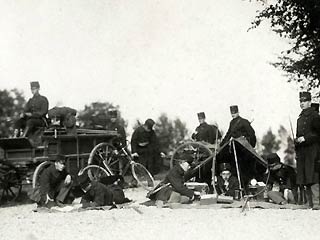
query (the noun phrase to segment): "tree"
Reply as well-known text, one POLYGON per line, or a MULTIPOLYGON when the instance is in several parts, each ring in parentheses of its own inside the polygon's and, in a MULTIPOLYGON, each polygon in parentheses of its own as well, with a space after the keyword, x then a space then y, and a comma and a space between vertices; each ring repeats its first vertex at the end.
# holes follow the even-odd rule
POLYGON ((116 108, 118 111, 118 115, 119 123, 126 127, 127 124, 125 120, 121 117, 121 113, 119 109, 119 105, 115 106, 113 104, 106 102, 94 102, 89 105, 85 105, 85 106, 84 110, 79 111, 79 115, 78 117, 81 127, 88 128, 94 128, 105 129, 108 124, 110 124, 110 118, 107 113, 108 113, 109 108, 110 109, 116 108))
POLYGON ((11 90, 0 90, 0 137, 8 137, 13 134, 14 126, 14 122, 18 119, 20 115, 23 111, 26 101, 22 92, 17 89, 13 89, 11 90))
POLYGON ((262 21, 269 20, 271 23, 271 29, 282 37, 290 40, 290 48, 282 51, 278 62, 273 63, 274 66, 283 70, 288 74, 289 82, 292 81, 297 82, 309 90, 319 88, 320 84, 320 29, 320 0, 278 0, 271 4, 267 5, 263 10, 258 13, 253 23, 253 28, 258 27, 262 21))
POLYGON ((274 153, 280 149, 280 142, 273 133, 271 129, 269 129, 266 134, 262 137, 261 144, 263 146, 262 153, 264 155, 271 154, 269 153, 274 153))

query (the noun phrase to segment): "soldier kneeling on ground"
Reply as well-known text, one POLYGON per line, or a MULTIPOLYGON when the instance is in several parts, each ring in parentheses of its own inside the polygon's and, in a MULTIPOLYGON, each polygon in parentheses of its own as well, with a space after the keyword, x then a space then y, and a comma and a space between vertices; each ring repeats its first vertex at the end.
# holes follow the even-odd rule
POLYGON ((266 194, 265 199, 274 203, 282 205, 289 203, 297 203, 298 198, 296 180, 296 174, 295 170, 291 167, 284 164, 280 162, 280 158, 275 152, 266 156, 268 163, 268 168, 270 172, 269 179, 266 175, 267 184, 266 189, 266 194))
POLYGON ((168 173, 165 178, 154 190, 150 191, 146 196, 152 200, 155 200, 158 207, 162 207, 166 203, 170 204, 173 203, 190 203, 196 199, 200 199, 200 193, 187 188, 185 185, 184 176, 185 172, 190 168, 189 162, 182 162, 182 163, 175 165, 168 173))
POLYGON ((121 204, 131 202, 131 200, 125 197, 123 190, 118 183, 123 181, 122 176, 118 175, 105 177, 100 179, 100 181, 91 181, 85 174, 79 175, 79 182, 84 194, 82 197, 81 202, 83 208, 93 207, 106 206, 111 206, 115 207, 115 204, 121 204))

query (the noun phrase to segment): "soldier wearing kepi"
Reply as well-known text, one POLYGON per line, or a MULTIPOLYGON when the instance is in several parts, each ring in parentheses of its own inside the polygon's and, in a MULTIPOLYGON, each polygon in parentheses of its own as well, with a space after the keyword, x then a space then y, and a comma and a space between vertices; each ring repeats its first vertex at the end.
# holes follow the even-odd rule
POLYGON ((29 99, 29 100, 26 105, 24 111, 25 112, 21 114, 21 117, 15 124, 14 138, 15 136, 16 138, 19 134, 19 129, 24 129, 23 137, 26 137, 33 133, 37 127, 42 127, 46 125, 46 115, 48 112, 49 103, 46 97, 40 95, 39 92, 40 87, 39 82, 31 82, 30 84, 33 97, 29 99))
POLYGON ((255 132, 250 123, 247 119, 240 117, 238 107, 237 105, 232 105, 234 106, 230 106, 230 110, 232 118, 233 118, 230 123, 229 128, 224 138, 221 143, 221 145, 223 145, 228 142, 231 138, 231 137, 236 138, 243 136, 245 137, 252 147, 255 147, 256 143, 256 139, 255 132))
POLYGON ((118 113, 117 109, 109 109, 108 111, 108 115, 110 119, 110 124, 106 125, 108 131, 109 130, 115 131, 120 135, 119 142, 120 146, 122 147, 126 146, 126 133, 124 128, 120 123, 119 125, 118 113))
POLYGON ((200 112, 196 115, 198 115, 198 119, 200 124, 195 130, 195 133, 192 134, 192 139, 194 139, 197 141, 203 141, 211 144, 215 144, 216 143, 216 139, 219 140, 221 139, 221 134, 216 126, 207 124, 206 121, 206 117, 204 112, 200 112))
POLYGON ((311 107, 311 94, 308 92, 300 92, 299 96, 300 98, 300 106, 302 110, 297 120, 297 129, 295 141, 295 146, 297 157, 297 184, 302 185, 306 187, 306 193, 310 207, 313 207, 313 203, 311 187, 318 179, 317 173, 315 168, 320 152, 320 147, 319 143, 320 139, 320 117, 318 113, 311 107))

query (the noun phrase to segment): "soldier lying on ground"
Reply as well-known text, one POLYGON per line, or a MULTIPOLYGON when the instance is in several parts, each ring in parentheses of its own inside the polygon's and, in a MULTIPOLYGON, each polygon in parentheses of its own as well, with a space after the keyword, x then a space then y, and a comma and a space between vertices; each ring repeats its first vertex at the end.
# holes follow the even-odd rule
POLYGON ((175 165, 168 173, 165 178, 155 189, 148 193, 147 197, 148 197, 152 200, 156 200, 158 205, 162 205, 165 203, 190 203, 201 195, 199 193, 187 188, 185 185, 184 177, 184 173, 190 168, 189 162, 182 162, 182 163, 175 165))
POLYGON ((117 184, 123 180, 121 175, 110 176, 100 179, 100 182, 96 181, 90 181, 87 176, 83 174, 83 175, 79 176, 79 182, 84 193, 82 197, 81 202, 83 208, 91 207, 106 206, 113 206, 116 204, 122 204, 132 201, 126 198, 122 188, 117 184))
POLYGON ((276 153, 272 153, 266 157, 270 174, 267 184, 267 199, 277 204, 297 203, 298 197, 297 193, 296 176, 295 170, 291 167, 284 164, 280 162, 280 158, 276 153))

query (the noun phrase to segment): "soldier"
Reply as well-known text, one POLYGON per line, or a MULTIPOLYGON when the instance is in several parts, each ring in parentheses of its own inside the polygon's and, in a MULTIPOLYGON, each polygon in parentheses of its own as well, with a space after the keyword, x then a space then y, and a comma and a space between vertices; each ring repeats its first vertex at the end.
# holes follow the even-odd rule
POLYGON ((71 188, 72 182, 71 177, 65 169, 65 159, 58 158, 54 164, 43 170, 43 172, 40 177, 40 195, 41 199, 37 206, 45 206, 50 208, 56 204, 59 206, 62 206, 71 188))
POLYGON ((237 105, 232 105, 234 106, 230 106, 230 110, 232 118, 233 118, 230 123, 229 128, 224 138, 221 143, 221 145, 223 145, 228 142, 231 138, 231 137, 236 138, 243 136, 245 137, 252 147, 255 147, 256 143, 256 139, 255 132, 250 123, 247 119, 240 117, 238 107, 237 105))
POLYGON ((233 176, 231 173, 231 165, 228 163, 223 163, 221 164, 220 165, 220 176, 217 177, 217 193, 220 195, 230 196, 235 197, 235 191, 238 190, 239 190, 239 183, 237 177, 233 176))
POLYGON ((207 124, 206 121, 205 113, 204 112, 200 112, 196 115, 198 115, 198 119, 200 124, 195 130, 195 133, 192 134, 192 139, 194 139, 197 141, 203 141, 211 144, 215 144, 216 143, 216 139, 219 140, 221 139, 221 134, 216 126, 207 124))
POLYGON ((33 97, 29 99, 25 107, 24 112, 20 117, 21 117, 15 124, 14 137, 18 137, 20 131, 19 130, 24 128, 24 132, 22 137, 26 137, 33 133, 37 127, 41 127, 46 126, 46 115, 48 112, 48 108, 49 104, 47 98, 43 96, 40 95, 39 92, 40 87, 39 82, 32 82, 30 83, 31 87, 31 91, 33 95, 33 97))
POLYGON ((311 107, 319 114, 319 103, 311 103, 311 107))
POLYGON ((315 168, 320 152, 320 148, 319 144, 320 138, 320 117, 318 113, 311 107, 311 94, 308 92, 300 92, 299 96, 300 100, 300 107, 302 110, 297 120, 297 129, 295 141, 295 146, 297 157, 297 184, 304 186, 306 189, 306 194, 308 199, 309 207, 313 208, 313 203, 311 187, 318 179, 317 172, 315 168))
POLYGON ((154 133, 153 127, 156 123, 151 119, 147 119, 143 125, 139 127, 133 132, 131 140, 131 145, 132 157, 139 157, 139 162, 145 166, 150 173, 154 175, 157 171, 157 165, 160 158, 159 142, 155 132, 154 133))
POLYGON ((126 145, 126 134, 125 130, 123 126, 119 124, 118 117, 118 113, 117 109, 109 109, 108 111, 108 115, 110 119, 110 124, 109 124, 106 126, 107 130, 118 131, 116 132, 120 135, 119 142, 119 143, 121 147, 125 147, 126 145))

